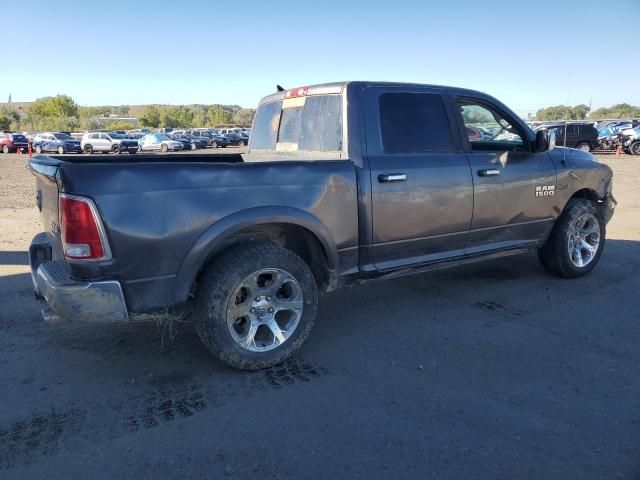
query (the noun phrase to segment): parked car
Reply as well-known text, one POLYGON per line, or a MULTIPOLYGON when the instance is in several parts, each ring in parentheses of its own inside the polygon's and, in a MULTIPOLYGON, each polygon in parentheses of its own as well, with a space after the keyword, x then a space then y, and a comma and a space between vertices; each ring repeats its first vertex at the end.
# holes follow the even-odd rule
POLYGON ((18 151, 25 152, 28 147, 28 141, 27 137, 22 134, 18 133, 4 132, 0 132, 0 148, 3 153, 13 153, 18 151))
POLYGON ((534 133, 513 111, 491 96, 465 89, 409 84, 366 82, 341 82, 272 93, 260 101, 247 154, 186 154, 112 164, 104 156, 52 158, 35 156, 28 164, 36 178, 44 231, 35 237, 29 250, 36 295, 45 299, 59 319, 93 322, 126 322, 148 312, 169 312, 177 318, 193 317, 196 331, 207 349, 228 365, 244 369, 259 369, 280 363, 299 349, 315 324, 319 293, 350 284, 537 251, 543 267, 563 279, 585 276, 598 265, 605 243, 605 225, 613 215, 612 170, 586 151, 557 147, 547 129, 534 133), (519 140, 471 140, 467 137, 462 111, 479 110, 519 140))
POLYGON ((72 137, 67 133, 59 132, 44 132, 36 135, 32 142, 32 146, 36 153, 51 152, 57 152, 58 154, 71 153, 82 153, 82 150, 80 142, 72 137))
POLYGON ((180 141, 172 140, 167 134, 161 133, 155 133, 151 134, 147 134, 138 141, 138 150, 140 151, 159 150, 163 152, 181 150, 185 149, 183 145, 180 141))
POLYGON ((244 135, 237 132, 230 132, 222 135, 229 140, 229 144, 232 146, 236 146, 243 147, 248 144, 248 137, 244 135))
POLYGON ((625 139, 623 142, 623 147, 626 153, 636 155, 640 155, 640 127, 636 127, 632 129, 628 129, 623 132, 625 139))
POLYGON ((547 130, 554 130, 556 137, 556 145, 570 147, 589 152, 598 147, 598 131, 591 123, 568 123, 565 128, 565 124, 546 125, 547 130), (566 136, 565 134, 566 127, 566 136))
POLYGON ((189 136, 185 134, 169 134, 169 137, 174 140, 178 141, 182 143, 184 149, 189 149, 193 150, 198 149, 202 149, 207 147, 207 141, 201 138, 189 136))
POLYGON ((111 153, 124 153, 122 152, 135 153, 138 151, 138 142, 134 139, 127 138, 125 134, 110 132, 86 132, 83 136, 81 143, 82 151, 88 154, 95 152, 111 153))
POLYGON ((194 138, 198 138, 203 140, 207 142, 207 146, 214 148, 221 147, 225 147, 229 145, 230 141, 226 137, 218 135, 212 134, 209 129, 193 129, 187 130, 184 133, 194 138))

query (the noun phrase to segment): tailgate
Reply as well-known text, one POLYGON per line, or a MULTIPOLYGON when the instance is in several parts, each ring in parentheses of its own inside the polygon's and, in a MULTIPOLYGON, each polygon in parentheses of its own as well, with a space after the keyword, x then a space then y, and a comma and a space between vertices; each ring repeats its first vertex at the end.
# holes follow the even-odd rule
POLYGON ((37 207, 40 213, 43 226, 43 230, 47 236, 52 248, 53 259, 59 259, 63 258, 62 252, 58 206, 58 189, 57 174, 61 161, 51 157, 41 156, 37 156, 27 161, 27 166, 36 178, 36 190, 34 198, 37 207))

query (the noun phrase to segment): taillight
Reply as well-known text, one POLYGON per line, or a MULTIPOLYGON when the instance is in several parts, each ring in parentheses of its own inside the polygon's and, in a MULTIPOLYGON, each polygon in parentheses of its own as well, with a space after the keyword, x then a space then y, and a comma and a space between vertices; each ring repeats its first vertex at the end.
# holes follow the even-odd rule
POLYGON ((60 194, 59 199, 61 234, 64 254, 66 258, 77 260, 104 260, 110 258, 109 247, 96 209, 91 200, 75 196, 60 194))
POLYGON ((289 98, 302 97, 307 95, 308 91, 308 87, 304 86, 305 87, 300 87, 289 90, 285 93, 285 98, 289 98))

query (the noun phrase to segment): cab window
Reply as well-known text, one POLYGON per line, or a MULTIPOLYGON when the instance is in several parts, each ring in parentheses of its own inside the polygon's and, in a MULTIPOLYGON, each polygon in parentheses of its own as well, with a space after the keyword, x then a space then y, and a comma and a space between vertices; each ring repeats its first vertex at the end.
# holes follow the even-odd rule
POLYGON ((488 106, 468 100, 458 100, 458 110, 466 127, 467 136, 472 150, 485 151, 509 151, 522 150, 525 146, 523 138, 525 138, 521 130, 515 126, 501 114, 488 106))

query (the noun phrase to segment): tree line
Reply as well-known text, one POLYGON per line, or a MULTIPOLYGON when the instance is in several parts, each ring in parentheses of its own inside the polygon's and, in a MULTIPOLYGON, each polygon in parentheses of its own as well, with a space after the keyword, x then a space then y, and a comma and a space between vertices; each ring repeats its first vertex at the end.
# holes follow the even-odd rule
POLYGON ((180 128, 193 127, 211 127, 219 125, 236 125, 249 126, 252 122, 255 110, 242 108, 238 106, 218 105, 149 105, 140 107, 120 106, 85 107, 78 105, 69 95, 59 95, 55 96, 39 98, 26 110, 26 114, 21 115, 7 104, 0 107, 0 130, 31 131, 51 130, 56 131, 67 131, 97 129, 125 129, 135 127, 131 122, 109 119, 110 114, 119 117, 136 117, 141 126, 157 128, 162 127, 180 128))
POLYGON ((621 119, 640 118, 640 107, 623 103, 607 107, 600 108, 590 112, 589 106, 583 104, 572 106, 560 105, 543 108, 537 111, 536 116, 537 120, 545 121, 568 120, 603 119, 621 119))

